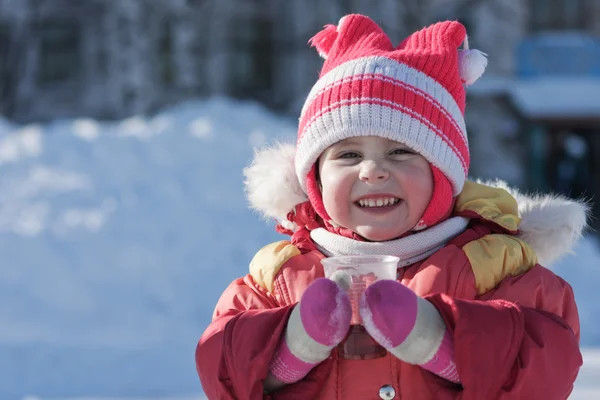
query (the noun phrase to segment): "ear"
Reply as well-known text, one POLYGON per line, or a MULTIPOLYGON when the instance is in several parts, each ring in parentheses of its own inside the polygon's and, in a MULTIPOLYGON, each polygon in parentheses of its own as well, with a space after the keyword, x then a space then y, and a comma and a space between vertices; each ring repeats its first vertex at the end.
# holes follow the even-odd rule
POLYGON ((388 51, 392 51, 393 47, 389 38, 373 20, 366 16, 358 14, 349 14, 342 17, 336 26, 332 25, 326 25, 323 30, 310 39, 309 43, 316 48, 322 58, 327 60, 333 52, 338 53, 355 51, 358 48, 362 48, 366 46, 376 49, 382 49, 388 51))
POLYGON ((324 29, 319 32, 309 40, 309 44, 313 47, 315 47, 322 58, 326 60, 333 45, 338 35, 337 26, 330 24, 324 26, 324 29))
POLYGON ((286 226, 287 215, 295 206, 308 200, 307 196, 302 190, 295 171, 295 156, 296 150, 294 145, 285 143, 275 143, 275 145, 256 151, 251 165, 244 170, 247 197, 253 209, 260 212, 267 219, 274 219, 286 226))

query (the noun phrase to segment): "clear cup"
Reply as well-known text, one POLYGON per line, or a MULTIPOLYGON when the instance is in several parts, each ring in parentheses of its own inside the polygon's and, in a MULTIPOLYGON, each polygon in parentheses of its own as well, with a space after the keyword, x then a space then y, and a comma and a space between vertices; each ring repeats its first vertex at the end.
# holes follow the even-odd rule
POLYGON ((326 258, 321 260, 324 270, 325 277, 334 280, 347 290, 350 298, 352 309, 351 326, 347 336, 338 347, 340 356, 346 359, 371 359, 386 356, 386 350, 372 339, 362 324, 359 308, 359 300, 366 288, 372 283, 383 279, 396 280, 397 274, 398 257, 386 255, 362 255, 360 256, 343 256, 326 258))

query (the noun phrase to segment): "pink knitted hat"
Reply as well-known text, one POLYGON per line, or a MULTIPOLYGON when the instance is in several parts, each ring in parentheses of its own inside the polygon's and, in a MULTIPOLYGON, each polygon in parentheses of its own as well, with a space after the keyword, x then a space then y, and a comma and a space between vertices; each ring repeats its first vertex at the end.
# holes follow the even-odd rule
POLYGON ((487 60, 481 52, 457 49, 466 41, 466 30, 458 21, 448 21, 435 24, 413 34, 395 48, 388 37, 374 21, 362 15, 349 15, 342 18, 337 26, 329 25, 310 40, 325 60, 319 79, 313 87, 305 102, 300 118, 295 166, 298 179, 316 211, 326 220, 330 219, 324 209, 313 167, 321 153, 332 144, 350 137, 376 135, 404 143, 425 157, 431 164, 434 181, 433 197, 416 229, 435 224, 447 214, 455 196, 460 193, 468 173, 470 158, 464 119, 465 101, 464 85, 474 82, 483 72, 487 60))
POLYGON ((469 50, 465 27, 457 21, 447 21, 434 24, 411 35, 396 48, 376 23, 366 16, 353 14, 342 17, 337 26, 328 25, 311 39, 311 43, 325 60, 318 80, 307 97, 300 116, 296 149, 283 146, 257 153, 253 164, 246 170, 248 194, 251 204, 267 216, 277 218, 284 227, 293 225, 286 215, 298 204, 308 199, 317 213, 326 221, 330 220, 324 207, 315 172, 317 160, 323 151, 331 145, 346 138, 375 135, 403 143, 418 152, 430 162, 434 183, 432 199, 415 229, 422 229, 438 222, 450 212, 454 198, 461 192, 468 173, 470 158, 464 118, 465 104, 465 87, 479 78, 487 65, 486 55, 476 50, 469 50), (278 162, 291 160, 293 169, 278 162))

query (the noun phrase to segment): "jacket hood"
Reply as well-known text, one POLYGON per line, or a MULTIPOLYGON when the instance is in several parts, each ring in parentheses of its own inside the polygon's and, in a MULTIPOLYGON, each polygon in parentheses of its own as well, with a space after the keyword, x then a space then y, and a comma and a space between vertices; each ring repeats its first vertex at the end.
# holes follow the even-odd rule
POLYGON ((476 181, 468 181, 462 193, 458 196, 455 208, 456 212, 466 216, 479 218, 494 223, 506 232, 511 233, 527 243, 534 249, 539 263, 547 267, 566 254, 572 254, 574 246, 584 233, 590 212, 590 207, 585 201, 570 199, 563 196, 552 194, 540 194, 530 195, 522 193, 518 190, 510 187, 503 181, 497 180, 488 182, 476 181))

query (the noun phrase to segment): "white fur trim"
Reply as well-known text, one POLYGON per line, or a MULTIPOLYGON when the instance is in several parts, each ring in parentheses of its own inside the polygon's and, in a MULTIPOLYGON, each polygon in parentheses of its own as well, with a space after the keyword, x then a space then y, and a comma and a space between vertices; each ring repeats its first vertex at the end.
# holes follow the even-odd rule
POLYGON ((287 220, 287 215, 295 206, 308 200, 299 183, 295 172, 294 161, 296 149, 294 145, 287 143, 275 143, 274 145, 255 151, 254 159, 250 166, 244 169, 246 193, 252 208, 258 211, 267 219, 273 218, 284 224, 287 229, 295 230, 295 225, 287 220))
POLYGON ((520 238, 532 246, 536 253, 540 264, 547 267, 566 254, 571 254, 574 246, 586 228, 590 210, 589 205, 583 201, 569 199, 559 195, 537 195, 529 196, 507 186, 506 183, 498 180, 493 182, 485 182, 486 185, 506 189, 517 201, 521 222, 519 226, 520 238))

